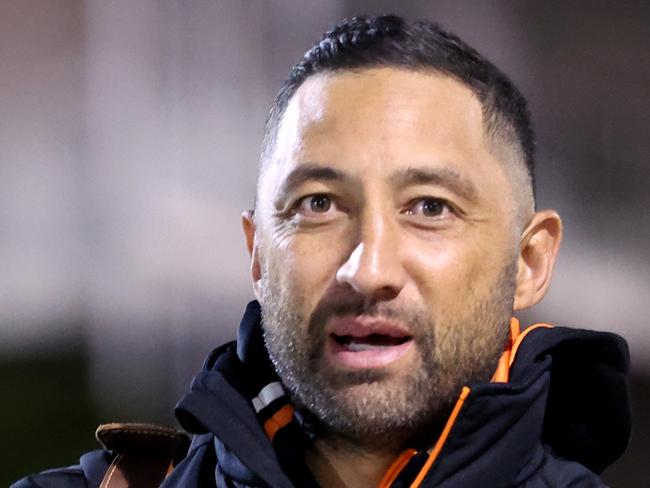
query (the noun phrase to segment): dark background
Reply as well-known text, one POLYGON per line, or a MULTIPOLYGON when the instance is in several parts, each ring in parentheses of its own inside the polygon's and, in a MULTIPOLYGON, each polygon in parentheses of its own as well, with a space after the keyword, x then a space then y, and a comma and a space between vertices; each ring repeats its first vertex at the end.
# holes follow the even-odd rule
POLYGON ((240 213, 252 203, 263 121, 276 89, 291 65, 329 25, 346 15, 389 12, 437 21, 460 35, 508 72, 529 99, 538 135, 538 199, 541 207, 555 207, 564 218, 566 234, 550 296, 523 317, 526 322, 541 321, 619 332, 630 341, 633 362, 632 389, 635 423, 629 452, 604 477, 614 487, 647 487, 649 482, 650 422, 650 339, 646 324, 650 270, 650 136, 650 4, 646 1, 603 2, 473 1, 335 1, 7 0, 0 3, 0 364, 0 487, 28 472, 75 462, 81 452, 95 447, 93 433, 97 423, 118 420, 157 421, 173 425, 172 408, 209 350, 232 336, 245 303, 251 296, 244 243, 239 227, 240 213))

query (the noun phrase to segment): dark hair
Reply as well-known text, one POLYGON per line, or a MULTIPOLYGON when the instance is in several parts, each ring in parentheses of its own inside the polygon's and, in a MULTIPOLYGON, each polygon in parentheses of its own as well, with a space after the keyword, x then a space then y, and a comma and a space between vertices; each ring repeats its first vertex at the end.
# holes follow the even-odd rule
POLYGON ((518 148, 532 186, 534 187, 534 136, 526 100, 505 74, 458 37, 444 30, 436 24, 424 21, 410 23, 399 17, 390 14, 376 17, 355 17, 341 21, 332 28, 294 65, 275 98, 266 123, 262 159, 274 145, 279 123, 291 98, 306 79, 315 74, 386 66, 404 68, 412 70, 432 70, 450 76, 469 87, 475 94, 482 105, 485 129, 489 136, 498 138, 518 148))

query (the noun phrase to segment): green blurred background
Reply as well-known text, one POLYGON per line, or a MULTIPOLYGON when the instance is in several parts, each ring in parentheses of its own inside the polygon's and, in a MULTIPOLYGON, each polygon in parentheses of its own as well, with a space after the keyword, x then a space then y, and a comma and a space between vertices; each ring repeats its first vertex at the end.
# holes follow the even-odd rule
POLYGON ((42 357, 26 357, 18 359, 0 361, 0 388, 2 400, 0 404, 0 438, 3 445, 0 466, 0 486, 7 486, 13 481, 29 473, 56 466, 63 466, 74 463, 82 452, 93 449, 97 446, 93 436, 95 427, 106 418, 89 394, 87 359, 80 354, 65 354, 42 357))

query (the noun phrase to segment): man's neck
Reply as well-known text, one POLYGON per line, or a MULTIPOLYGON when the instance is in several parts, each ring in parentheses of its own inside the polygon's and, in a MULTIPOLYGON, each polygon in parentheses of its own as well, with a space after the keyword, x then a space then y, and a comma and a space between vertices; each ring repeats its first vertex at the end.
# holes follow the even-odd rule
POLYGON ((328 488, 365 488, 377 486, 390 466, 399 454, 399 449, 365 450, 344 441, 328 439, 317 439, 306 454, 306 462, 314 477, 320 486, 328 488))

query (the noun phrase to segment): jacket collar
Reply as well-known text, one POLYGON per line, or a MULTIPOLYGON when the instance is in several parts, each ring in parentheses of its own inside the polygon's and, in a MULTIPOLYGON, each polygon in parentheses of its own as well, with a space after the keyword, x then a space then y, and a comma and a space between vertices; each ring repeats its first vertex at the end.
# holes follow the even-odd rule
MULTIPOLYGON (((282 488, 294 486, 281 468, 278 457, 268 437, 260 427, 252 402, 260 387, 270 380, 276 378, 267 355, 263 351, 263 340, 261 332, 261 317, 259 305, 256 301, 249 303, 240 325, 238 342, 230 342, 214 350, 207 358, 202 371, 197 374, 192 382, 190 391, 176 406, 175 413, 182 427, 192 434, 213 433, 233 456, 234 469, 239 470, 247 468, 270 486, 282 488)), ((231 466, 221 462, 221 469, 228 470, 231 466)))

